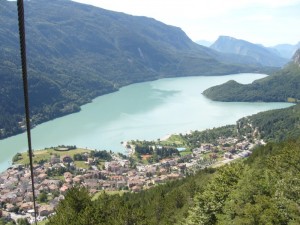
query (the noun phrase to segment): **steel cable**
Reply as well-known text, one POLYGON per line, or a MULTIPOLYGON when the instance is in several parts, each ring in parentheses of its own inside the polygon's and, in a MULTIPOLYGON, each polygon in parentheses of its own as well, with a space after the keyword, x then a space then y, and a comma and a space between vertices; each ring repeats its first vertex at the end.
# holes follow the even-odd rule
POLYGON ((27 70, 26 49, 25 29, 24 16, 24 7, 23 0, 19 0, 17 1, 18 13, 19 32, 20 40, 20 51, 21 55, 22 71, 23 86, 24 94, 25 110, 26 122, 27 132, 28 148, 30 163, 31 180, 32 186, 33 201, 34 207, 34 212, 35 224, 37 225, 37 210, 36 203, 35 190, 34 183, 33 162, 33 155, 31 141, 31 132, 29 102, 28 87, 27 70))

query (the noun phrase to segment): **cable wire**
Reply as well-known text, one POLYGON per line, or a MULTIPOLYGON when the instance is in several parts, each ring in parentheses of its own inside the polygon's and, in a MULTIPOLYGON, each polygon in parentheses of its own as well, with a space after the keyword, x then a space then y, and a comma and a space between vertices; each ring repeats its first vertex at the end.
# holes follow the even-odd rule
POLYGON ((26 121, 27 132, 28 148, 29 148, 28 153, 29 151, 30 167, 31 176, 32 190, 33 196, 34 212, 35 224, 37 225, 37 212, 36 203, 35 192, 34 183, 33 162, 33 155, 31 141, 31 127, 30 123, 29 104, 28 86, 27 71, 26 49, 25 29, 24 16, 24 7, 23 0, 19 0, 17 1, 18 13, 19 30, 20 42, 20 48, 22 67, 23 88, 24 92, 25 109, 26 121))

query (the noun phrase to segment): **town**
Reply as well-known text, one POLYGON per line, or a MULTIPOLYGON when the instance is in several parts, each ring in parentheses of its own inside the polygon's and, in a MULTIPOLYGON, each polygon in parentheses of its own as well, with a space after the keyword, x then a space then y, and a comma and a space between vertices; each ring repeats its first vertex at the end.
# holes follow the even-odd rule
MULTIPOLYGON (((173 153, 164 157, 160 157, 156 162, 149 160, 151 155, 144 155, 137 157, 136 146, 129 142, 124 144, 130 154, 126 155, 104 151, 99 151, 84 149, 77 149, 76 146, 61 146, 47 150, 35 151, 34 153, 36 160, 40 155, 47 154, 47 159, 43 158, 35 161, 34 168, 34 184, 38 205, 38 220, 43 220, 55 212, 55 208, 60 200, 64 199, 64 194, 72 187, 78 185, 87 187, 91 195, 96 195, 104 192, 139 192, 175 179, 180 179, 192 174, 201 169, 211 166, 216 167, 240 158, 244 158, 250 155, 253 147, 259 144, 263 144, 262 140, 256 140, 252 143, 246 139, 242 140, 232 137, 219 137, 214 144, 208 143, 203 143, 189 151, 184 148, 177 148, 179 154, 173 153)), ((34 221, 33 198, 30 171, 27 163, 19 163, 22 158, 28 153, 19 154, 14 157, 15 164, 0 174, 0 217, 16 221, 20 218, 26 218, 30 223, 34 221)), ((157 144, 147 147, 155 152, 165 147, 157 144)))

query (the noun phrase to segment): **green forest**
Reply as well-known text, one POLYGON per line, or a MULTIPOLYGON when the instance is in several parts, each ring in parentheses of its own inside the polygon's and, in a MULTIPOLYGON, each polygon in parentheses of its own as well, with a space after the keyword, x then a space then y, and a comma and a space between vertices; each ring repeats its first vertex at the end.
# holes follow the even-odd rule
POLYGON ((299 64, 291 63, 281 70, 268 77, 255 81, 250 84, 244 85, 232 80, 220 85, 212 87, 204 91, 203 94, 207 97, 211 99, 216 101, 237 102, 279 102, 299 102, 300 98, 300 69, 299 64))
POLYGON ((259 113, 254 115, 243 118, 237 121, 237 128, 240 134, 244 134, 250 136, 258 138, 263 139, 267 142, 269 141, 278 142, 288 138, 296 138, 300 136, 300 104, 297 104, 291 107, 283 109, 272 110, 264 112, 259 113))
POLYGON ((249 224, 288 224, 295 225, 300 223, 299 201, 300 197, 300 138, 277 143, 270 143, 254 150, 252 155, 246 160, 237 162, 215 169, 206 169, 184 179, 167 183, 139 193, 126 193, 122 195, 109 195, 104 193, 97 199, 93 201, 85 188, 75 187, 68 192, 64 200, 60 202, 56 210, 56 215, 50 217, 48 225, 54 225, 75 224, 81 225, 106 224, 143 224, 147 225, 156 224, 249 224))

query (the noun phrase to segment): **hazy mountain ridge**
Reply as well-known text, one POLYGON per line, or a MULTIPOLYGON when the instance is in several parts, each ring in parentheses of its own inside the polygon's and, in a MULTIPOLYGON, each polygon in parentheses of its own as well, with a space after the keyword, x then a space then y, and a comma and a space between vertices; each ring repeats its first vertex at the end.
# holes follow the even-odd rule
POLYGON ((271 66, 280 67, 287 63, 288 61, 287 59, 280 57, 278 53, 272 49, 267 48, 261 45, 254 44, 244 40, 234 39, 236 38, 225 36, 221 36, 209 47, 219 52, 235 54, 248 57, 250 61, 251 60, 262 65, 267 66, 271 66))
MULTIPOLYGON (((133 83, 152 80, 164 77, 231 74, 229 73, 261 71, 260 66, 239 65, 235 58, 229 58, 222 54, 192 42, 180 28, 166 25, 153 19, 144 17, 138 17, 110 11, 66 0, 33 0, 25 2, 25 10, 27 53, 31 110, 34 123, 38 123, 79 110, 79 106, 100 95, 118 90, 119 87, 133 83)), ((0 0, 0 69, 0 86, 2 97, 0 101, 1 105, 6 106, 1 108, 0 129, 0 136, 7 136, 21 131, 17 124, 23 117, 22 93, 19 49, 16 2, 0 0)))
POLYGON ((282 69, 271 76, 255 81, 251 84, 244 85, 231 80, 224 84, 212 87, 204 91, 203 94, 209 98, 213 100, 220 101, 249 101, 280 102, 284 102, 288 101, 293 102, 299 102, 300 98, 300 55, 300 49, 295 54, 292 62, 282 69))
POLYGON ((291 59, 293 55, 294 55, 298 48, 299 50, 300 46, 300 42, 298 42, 298 43, 294 45, 288 44, 281 44, 271 47, 271 48, 276 50, 282 57, 289 59, 291 59))

